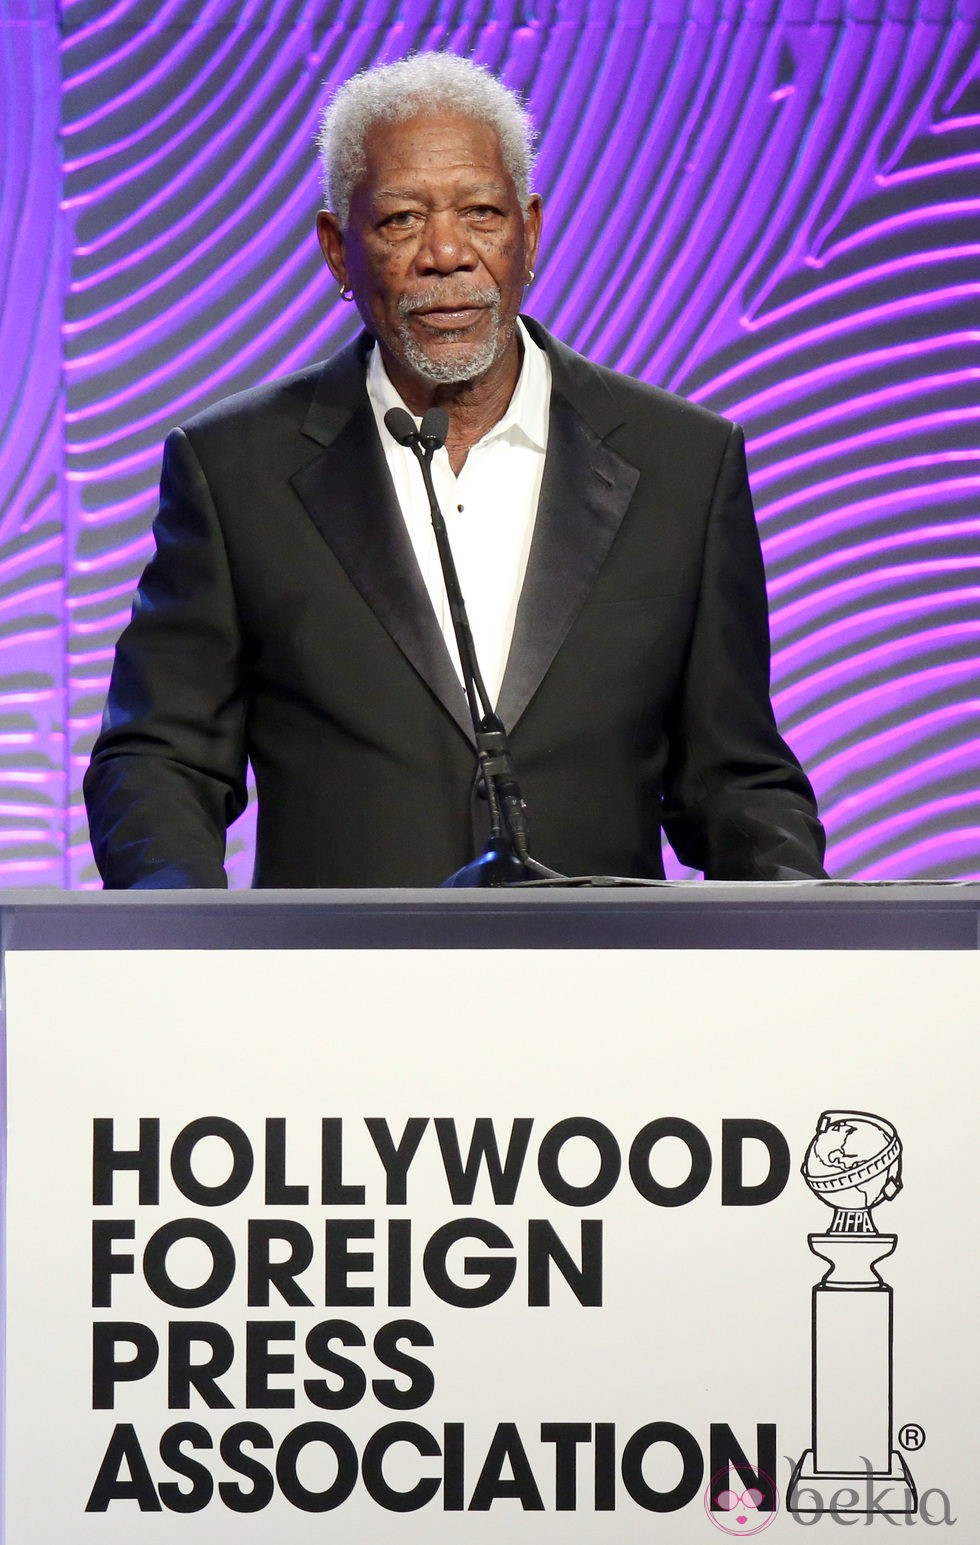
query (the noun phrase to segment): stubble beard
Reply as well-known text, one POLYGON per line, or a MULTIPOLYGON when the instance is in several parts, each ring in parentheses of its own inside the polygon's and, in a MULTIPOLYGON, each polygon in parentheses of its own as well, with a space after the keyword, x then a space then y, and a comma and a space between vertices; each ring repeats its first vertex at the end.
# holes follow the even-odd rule
MULTIPOLYGON (((504 354, 513 332, 506 331, 501 313, 501 296, 498 289, 473 292, 460 303, 485 308, 490 316, 490 330, 482 342, 473 344, 469 350, 450 358, 433 357, 421 346, 411 329, 408 319, 419 311, 439 305, 444 298, 437 290, 401 300, 399 310, 403 319, 396 331, 400 358, 416 375, 433 384, 448 385, 474 380, 486 374, 504 354)), ((469 332, 467 328, 438 330, 439 342, 465 342, 469 332)))

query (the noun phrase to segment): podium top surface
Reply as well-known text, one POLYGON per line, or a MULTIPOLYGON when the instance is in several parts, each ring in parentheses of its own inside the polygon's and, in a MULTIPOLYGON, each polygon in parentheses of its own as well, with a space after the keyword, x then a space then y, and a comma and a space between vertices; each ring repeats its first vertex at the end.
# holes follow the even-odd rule
POLYGON ((108 892, 0 891, 0 940, 5 950, 112 949, 568 948, 573 949, 977 949, 980 945, 980 882, 869 883, 828 881, 719 883, 694 881, 635 886, 513 890, 175 891, 108 892))

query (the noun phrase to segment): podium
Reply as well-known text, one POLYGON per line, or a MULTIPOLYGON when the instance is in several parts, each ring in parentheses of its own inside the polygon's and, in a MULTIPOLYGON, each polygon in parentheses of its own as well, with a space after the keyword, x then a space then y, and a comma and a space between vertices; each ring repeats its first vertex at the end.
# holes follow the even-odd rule
POLYGON ((675 1545, 723 1534, 783 1541, 891 1512, 881 1526, 938 1524, 975 1539, 972 1144, 980 973, 980 885, 688 884, 608 891, 10 894, 0 899, 6 1029, 4 1540, 77 1542, 232 1541, 454 1542, 646 1542, 659 1531, 675 1545), (876 1130, 891 1132, 887 1174, 854 1228, 883 1232, 879 1273, 830 1296, 808 1240, 836 1227, 822 1197, 871 1185, 876 1130))

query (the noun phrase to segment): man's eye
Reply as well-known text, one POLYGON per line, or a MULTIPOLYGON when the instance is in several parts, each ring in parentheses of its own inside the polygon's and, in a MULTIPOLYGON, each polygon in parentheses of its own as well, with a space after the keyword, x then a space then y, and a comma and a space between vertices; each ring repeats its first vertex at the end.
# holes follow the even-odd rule
POLYGON ((491 220, 499 216, 500 212, 493 206, 484 205, 480 206, 474 206, 467 212, 471 218, 481 221, 486 221, 491 220))
POLYGON ((388 228, 396 230, 409 228, 418 217, 414 211, 403 210, 394 212, 383 219, 381 223, 383 228, 388 228))

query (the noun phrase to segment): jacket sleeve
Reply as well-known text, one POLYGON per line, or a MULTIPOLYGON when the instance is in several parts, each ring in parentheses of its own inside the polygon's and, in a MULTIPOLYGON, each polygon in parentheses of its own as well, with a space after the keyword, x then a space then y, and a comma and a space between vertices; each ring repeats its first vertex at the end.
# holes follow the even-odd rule
POLYGON ((823 878, 824 837, 810 783, 777 729, 770 701, 770 646, 765 576, 748 481, 742 431, 733 425, 714 490, 706 531, 697 611, 684 675, 669 724, 670 754, 664 785, 663 826, 677 857, 712 880, 823 878))
POLYGON ((223 887, 228 883, 223 866, 226 828, 244 809, 246 801, 244 652, 224 541, 205 475, 185 434, 177 429, 168 438, 164 453, 159 512, 154 523, 155 552, 140 581, 130 621, 117 646, 102 729, 84 783, 93 850, 106 888, 223 887))

